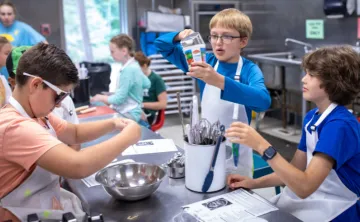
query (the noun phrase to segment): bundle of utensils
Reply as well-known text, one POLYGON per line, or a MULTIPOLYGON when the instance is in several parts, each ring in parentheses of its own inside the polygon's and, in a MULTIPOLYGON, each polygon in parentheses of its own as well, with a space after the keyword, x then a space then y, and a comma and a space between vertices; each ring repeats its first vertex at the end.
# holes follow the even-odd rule
POLYGON ((162 168, 164 168, 166 170, 168 177, 176 179, 185 177, 185 157, 182 152, 178 152, 174 154, 174 155, 167 163, 163 164, 162 163, 162 168))
POLYGON ((185 157, 182 152, 179 152, 175 153, 173 157, 168 161, 166 162, 167 166, 184 167, 185 161, 185 157))
POLYGON ((198 105, 198 101, 197 96, 193 95, 192 101, 190 105, 190 124, 184 125, 183 115, 181 105, 180 93, 177 93, 178 110, 179 112, 182 128, 184 140, 185 141, 192 145, 215 145, 218 139, 221 135, 221 129, 220 131, 221 124, 219 120, 214 123, 212 123, 205 118, 199 119, 198 105))

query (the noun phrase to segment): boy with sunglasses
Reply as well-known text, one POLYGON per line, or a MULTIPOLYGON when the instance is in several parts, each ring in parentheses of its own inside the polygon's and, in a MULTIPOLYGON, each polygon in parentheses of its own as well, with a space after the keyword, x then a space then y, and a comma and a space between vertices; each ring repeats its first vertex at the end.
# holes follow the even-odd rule
POLYGON ((16 72, 16 85, 8 104, 0 110, 0 216, 1 220, 26 221, 28 214, 37 213, 42 219, 52 219, 61 220, 62 215, 67 212, 72 212, 79 221, 83 221, 85 214, 82 209, 80 201, 75 195, 60 188, 59 183, 59 176, 76 179, 85 178, 106 166, 128 147, 138 141, 141 135, 141 127, 133 121, 119 118, 74 125, 58 118, 51 112, 68 94, 78 81, 77 69, 64 51, 53 45, 39 43, 26 51, 20 58, 16 72), (80 151, 73 149, 64 144, 78 144, 95 139, 114 130, 122 130, 119 134, 104 142, 80 151))
MULTIPOLYGON (((14 89, 16 83, 15 82, 15 76, 18 63, 23 53, 27 50, 31 48, 31 46, 21 46, 13 48, 13 49, 8 56, 6 60, 6 68, 9 74, 8 81, 10 84, 12 89, 14 89)), ((74 124, 78 124, 79 122, 77 115, 75 111, 75 107, 73 102, 70 96, 66 96, 58 106, 54 108, 53 112, 59 117, 65 120, 74 124)))
MULTIPOLYGON (((177 32, 167 34, 159 37, 155 42, 158 51, 167 59, 189 75, 197 79, 200 90, 202 117, 207 119, 212 123, 218 120, 228 128, 233 120, 233 112, 236 112, 237 120, 249 124, 251 119, 251 114, 252 110, 259 112, 265 111, 270 105, 271 101, 270 96, 265 86, 262 73, 258 66, 252 62, 240 56, 242 50, 247 44, 252 32, 252 24, 248 16, 236 9, 225 9, 214 16, 209 23, 210 33, 209 40, 213 49, 213 53, 206 53, 206 62, 195 62, 188 66, 180 41, 185 38, 193 32, 192 30, 185 30, 179 33, 177 32), (238 104, 235 109, 234 104, 238 104)), ((253 158, 251 149, 241 144, 239 152, 239 168, 246 176, 252 176, 253 158)))

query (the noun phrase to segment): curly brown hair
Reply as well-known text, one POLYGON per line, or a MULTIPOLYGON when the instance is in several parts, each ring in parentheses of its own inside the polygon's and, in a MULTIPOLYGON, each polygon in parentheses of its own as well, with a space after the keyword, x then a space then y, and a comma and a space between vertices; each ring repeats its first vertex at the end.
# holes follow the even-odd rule
POLYGON ((331 46, 318 49, 304 56, 302 63, 302 66, 309 75, 319 78, 322 83, 319 87, 323 88, 328 95, 330 101, 334 102, 340 105, 347 105, 351 103, 360 91, 360 56, 351 46, 344 45, 340 46, 331 46))
POLYGON ((110 41, 110 42, 115 44, 118 48, 127 48, 129 52, 130 56, 134 56, 135 47, 135 43, 133 39, 129 35, 125 34, 121 34, 114 36, 110 41))

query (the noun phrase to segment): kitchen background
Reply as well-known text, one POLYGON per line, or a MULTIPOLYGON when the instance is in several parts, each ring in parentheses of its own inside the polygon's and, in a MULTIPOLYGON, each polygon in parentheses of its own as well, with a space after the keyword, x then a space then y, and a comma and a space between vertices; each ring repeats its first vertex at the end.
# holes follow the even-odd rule
MULTIPOLYGON (((358 18, 356 12, 352 16, 339 19, 328 19, 324 13, 324 1, 316 0, 263 0, 219 1, 211 0, 203 1, 181 0, 108 0, 104 1, 90 0, 79 0, 75 1, 67 0, 33 0, 29 1, 13 0, 18 10, 18 19, 24 21, 39 31, 40 24, 46 23, 51 25, 51 35, 47 37, 48 41, 66 49, 76 63, 90 58, 94 61, 103 61, 111 63, 107 42, 114 33, 127 32, 135 38, 139 44, 140 33, 145 30, 138 27, 139 22, 144 19, 144 12, 153 10, 157 11, 159 5, 171 8, 180 8, 182 13, 191 17, 191 27, 201 33, 204 37, 208 35, 208 22, 215 13, 225 7, 237 7, 250 16, 254 28, 253 35, 249 44, 244 51, 244 57, 251 54, 292 51, 300 58, 303 53, 303 46, 290 43, 285 47, 285 38, 291 38, 310 43, 316 47, 329 44, 349 44, 355 46, 357 40, 358 26, 358 18), (306 39, 306 19, 319 19, 324 21, 324 39, 306 39), (89 56, 84 47, 84 30, 80 28, 81 21, 78 21, 77 16, 81 16, 77 6, 82 3, 85 17, 97 19, 88 19, 86 24, 87 42, 91 47, 89 56), (100 13, 97 6, 105 6, 109 9, 100 13)), ((285 91, 281 89, 281 69, 272 64, 258 63, 264 74, 266 83, 273 97, 273 110, 266 113, 266 117, 271 117, 280 121, 283 116, 279 108, 282 104, 282 94, 286 91, 286 103, 292 108, 287 109, 287 117, 285 121, 289 125, 296 123, 297 127, 301 127, 302 111, 301 84, 302 72, 300 66, 285 66, 285 91)), ((118 67, 112 63, 114 73, 118 67)), ((290 144, 296 144, 297 137, 290 144)), ((355 106, 355 112, 359 110, 355 106)), ((171 119, 170 115, 167 119, 171 119)))

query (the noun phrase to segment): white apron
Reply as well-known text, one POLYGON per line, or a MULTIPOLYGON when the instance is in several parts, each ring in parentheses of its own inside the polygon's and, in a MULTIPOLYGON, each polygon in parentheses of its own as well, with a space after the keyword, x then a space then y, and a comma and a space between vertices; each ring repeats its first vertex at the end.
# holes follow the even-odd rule
MULTIPOLYGON (((140 104, 133 99, 129 96, 128 96, 126 100, 120 105, 112 105, 112 108, 116 110, 118 112, 122 114, 125 114, 138 107, 140 104)), ((120 71, 120 75, 118 75, 116 86, 116 89, 120 88, 119 87, 120 77, 122 70, 123 70, 129 65, 134 62, 135 62, 135 58, 131 58, 121 67, 120 71)))
MULTIPOLYGON (((0 206, 10 211, 11 212, 22 221, 27 221, 27 215, 36 213, 41 220, 50 219, 61 220, 63 213, 72 212, 79 221, 83 221, 85 214, 82 209, 81 203, 77 196, 61 188, 59 182, 59 176, 56 175, 38 166, 35 169, 32 173, 24 182, 0 200, 0 206)), ((21 105, 12 97, 10 97, 9 102, 22 116, 30 118, 21 105)), ((47 124, 49 133, 56 137, 56 133, 47 119, 45 124, 47 124)))
MULTIPOLYGON (((315 192, 305 199, 301 199, 286 186, 282 193, 272 198, 272 202, 281 209, 292 214, 301 220, 306 221, 312 221, 316 222, 321 221, 331 221, 356 203, 358 199, 357 195, 351 191, 342 183, 335 170, 332 169, 321 185, 315 192)), ((312 133, 310 134, 307 129, 312 119, 305 126, 306 135, 307 157, 307 166, 308 166, 312 158, 318 139, 318 134, 316 129, 325 118, 336 108, 337 104, 331 104, 320 117, 316 123, 312 126, 312 133)))
MULTIPOLYGON (((202 118, 206 118, 212 123, 213 123, 219 120, 225 127, 227 130, 233 121, 233 117, 234 103, 221 99, 221 90, 213 85, 206 84, 202 96, 201 104, 202 114, 202 118)), ((253 159, 253 153, 252 149, 244 145, 239 145, 239 158, 238 167, 243 168, 242 173, 246 176, 252 177, 253 159)), ((249 123, 246 111, 245 106, 239 103, 239 110, 237 122, 238 121, 248 124, 249 123)), ((235 75, 235 80, 240 81, 240 77, 243 64, 242 56, 240 56, 237 68, 235 75)), ((218 67, 219 62, 217 62, 214 68, 216 72, 218 67)), ((229 162, 233 164, 233 160, 229 160, 229 162)))

